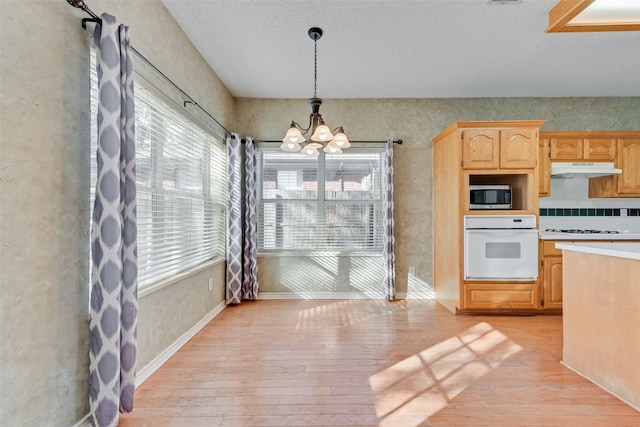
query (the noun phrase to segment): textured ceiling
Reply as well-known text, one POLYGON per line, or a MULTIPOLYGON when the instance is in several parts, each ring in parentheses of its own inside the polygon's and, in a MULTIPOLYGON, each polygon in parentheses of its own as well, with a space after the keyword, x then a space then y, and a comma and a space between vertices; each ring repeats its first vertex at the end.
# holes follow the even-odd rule
POLYGON ((337 1, 163 0, 166 7, 234 96, 264 98, 310 98, 313 94, 313 42, 306 33, 310 27, 319 26, 325 31, 318 43, 318 96, 325 98, 430 98, 640 96, 640 32, 545 33, 548 23, 548 13, 558 0, 522 0, 515 4, 494 4, 489 0, 358 1, 337 1))

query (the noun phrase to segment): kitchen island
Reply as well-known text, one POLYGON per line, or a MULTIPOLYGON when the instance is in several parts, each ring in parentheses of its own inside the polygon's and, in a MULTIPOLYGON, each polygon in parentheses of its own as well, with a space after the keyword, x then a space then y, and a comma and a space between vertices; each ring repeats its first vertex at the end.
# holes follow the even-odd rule
POLYGON ((563 364, 640 411, 640 243, 557 243, 556 247, 563 250, 563 364))

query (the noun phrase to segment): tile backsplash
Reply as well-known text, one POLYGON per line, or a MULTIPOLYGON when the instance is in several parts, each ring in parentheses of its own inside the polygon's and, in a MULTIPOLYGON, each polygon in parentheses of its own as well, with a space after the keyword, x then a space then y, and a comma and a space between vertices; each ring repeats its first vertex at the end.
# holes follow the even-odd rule
POLYGON ((628 230, 635 230, 640 231, 640 198, 588 198, 588 179, 584 178, 558 179, 554 177, 551 181, 551 197, 540 197, 540 229, 551 228, 592 228, 628 230))
POLYGON ((626 216, 638 216, 636 212, 639 209, 609 208, 540 208, 540 216, 617 216, 624 216, 625 210, 627 214, 626 216))

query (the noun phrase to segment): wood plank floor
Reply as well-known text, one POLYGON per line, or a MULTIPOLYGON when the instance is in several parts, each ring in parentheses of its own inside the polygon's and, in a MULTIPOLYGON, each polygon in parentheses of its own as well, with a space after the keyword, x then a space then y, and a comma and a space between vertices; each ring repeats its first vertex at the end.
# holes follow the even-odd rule
POLYGON ((138 389, 133 413, 121 415, 121 426, 183 426, 187 427, 270 426, 554 426, 607 427, 640 426, 640 413, 560 364, 562 353, 562 318, 558 316, 454 316, 433 300, 412 300, 391 302, 367 300, 265 300, 228 307, 138 389))

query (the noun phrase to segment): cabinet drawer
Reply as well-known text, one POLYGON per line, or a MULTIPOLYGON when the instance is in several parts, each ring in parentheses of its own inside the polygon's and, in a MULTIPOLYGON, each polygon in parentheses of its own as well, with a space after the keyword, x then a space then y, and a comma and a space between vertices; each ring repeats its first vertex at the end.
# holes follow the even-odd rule
POLYGON ((493 283, 484 284, 464 284, 464 309, 534 309, 538 308, 538 288, 537 284, 493 283))
POLYGON ((555 247, 556 242, 558 241, 544 241, 543 244, 543 255, 544 257, 551 256, 562 256, 562 250, 555 247))

